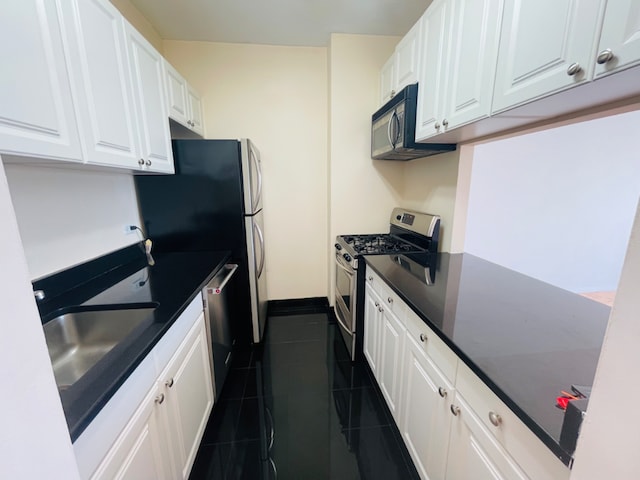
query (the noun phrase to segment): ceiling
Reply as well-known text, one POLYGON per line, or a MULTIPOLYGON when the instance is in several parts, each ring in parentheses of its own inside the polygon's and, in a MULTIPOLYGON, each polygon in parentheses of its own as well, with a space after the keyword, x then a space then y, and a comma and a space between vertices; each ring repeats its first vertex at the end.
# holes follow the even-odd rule
POLYGON ((331 33, 341 33, 403 36, 425 11, 432 0, 136 0, 130 0, 155 27, 163 39, 174 40, 245 43, 296 46, 327 46, 331 33))

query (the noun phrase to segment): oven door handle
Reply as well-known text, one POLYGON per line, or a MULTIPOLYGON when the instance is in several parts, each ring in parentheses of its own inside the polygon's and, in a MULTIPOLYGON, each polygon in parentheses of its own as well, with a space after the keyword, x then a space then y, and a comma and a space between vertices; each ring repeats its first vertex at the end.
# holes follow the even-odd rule
POLYGON ((337 266, 338 266, 345 271, 348 275, 352 277, 355 273, 351 268, 345 267, 339 255, 339 254, 336 253, 336 262, 337 266))
MULTIPOLYGON (((353 333, 343 322, 339 313, 336 312, 335 316, 338 322, 338 323, 350 336, 354 334, 353 333)), ((336 310, 338 308, 340 308, 336 306, 336 310)))

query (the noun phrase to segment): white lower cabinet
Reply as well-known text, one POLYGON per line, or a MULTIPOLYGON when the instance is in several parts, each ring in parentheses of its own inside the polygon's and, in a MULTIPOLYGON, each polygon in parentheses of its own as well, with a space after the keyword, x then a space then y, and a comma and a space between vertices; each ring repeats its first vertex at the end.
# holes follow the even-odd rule
POLYGON ((372 369, 385 399, 395 419, 404 442, 421 478, 429 480, 507 479, 568 480, 570 471, 474 373, 456 355, 371 269, 367 267, 366 278, 364 332, 364 354, 372 369))
POLYGON ((213 391, 208 352, 207 339, 204 323, 204 315, 202 315, 195 328, 160 377, 159 386, 165 399, 165 407, 168 423, 167 437, 172 441, 172 451, 175 468, 173 478, 188 478, 190 470, 195 458, 213 403, 213 391))
POLYGON ((433 480, 445 478, 448 445, 452 416, 449 412, 449 400, 453 397, 454 387, 439 370, 417 342, 407 333, 404 367, 402 399, 402 416, 399 428, 403 439, 418 471, 422 478, 433 480))
MULTIPOLYGON (((116 479, 186 479, 189 475, 213 405, 213 390, 204 315, 196 306, 203 304, 198 296, 177 322, 154 349, 144 363, 147 377, 150 370, 147 365, 164 368, 122 429, 108 441, 101 432, 107 431, 110 423, 120 421, 116 417, 125 407, 127 392, 118 392, 94 421, 97 427, 90 426, 74 445, 77 455, 97 456, 102 459, 95 463, 85 458, 77 457, 82 478, 111 480, 116 479), (95 451, 101 449, 105 452, 101 455, 95 451), (112 401, 117 405, 110 409, 112 401), (194 312, 198 317, 194 322, 194 312), (172 354, 168 361, 168 353, 172 354)), ((120 390, 132 391, 136 388, 125 383, 120 390)), ((134 372, 130 378, 135 382, 141 382, 134 372)))

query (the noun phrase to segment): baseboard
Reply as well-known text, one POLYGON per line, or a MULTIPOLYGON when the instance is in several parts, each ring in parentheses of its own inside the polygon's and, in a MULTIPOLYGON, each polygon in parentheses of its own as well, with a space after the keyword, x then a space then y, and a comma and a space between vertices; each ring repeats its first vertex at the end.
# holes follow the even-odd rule
POLYGON ((268 303, 268 316, 278 316, 295 315, 319 313, 327 313, 329 310, 329 303, 327 297, 312 297, 310 298, 277 300, 270 300, 268 303))

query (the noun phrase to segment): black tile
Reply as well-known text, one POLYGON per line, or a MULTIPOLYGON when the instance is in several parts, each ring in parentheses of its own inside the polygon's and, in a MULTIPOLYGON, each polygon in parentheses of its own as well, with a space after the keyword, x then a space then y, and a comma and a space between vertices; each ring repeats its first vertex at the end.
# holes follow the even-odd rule
POLYGON ((253 348, 248 346, 244 346, 234 349, 232 363, 230 368, 233 369, 244 368, 248 368, 252 366, 253 348))
POLYGON ((263 345, 254 347, 250 355, 245 354, 241 366, 230 371, 220 402, 216 404, 197 457, 191 479, 303 479, 307 480, 410 479, 418 478, 390 414, 366 364, 350 362, 337 325, 330 323, 327 314, 272 317, 263 345))

